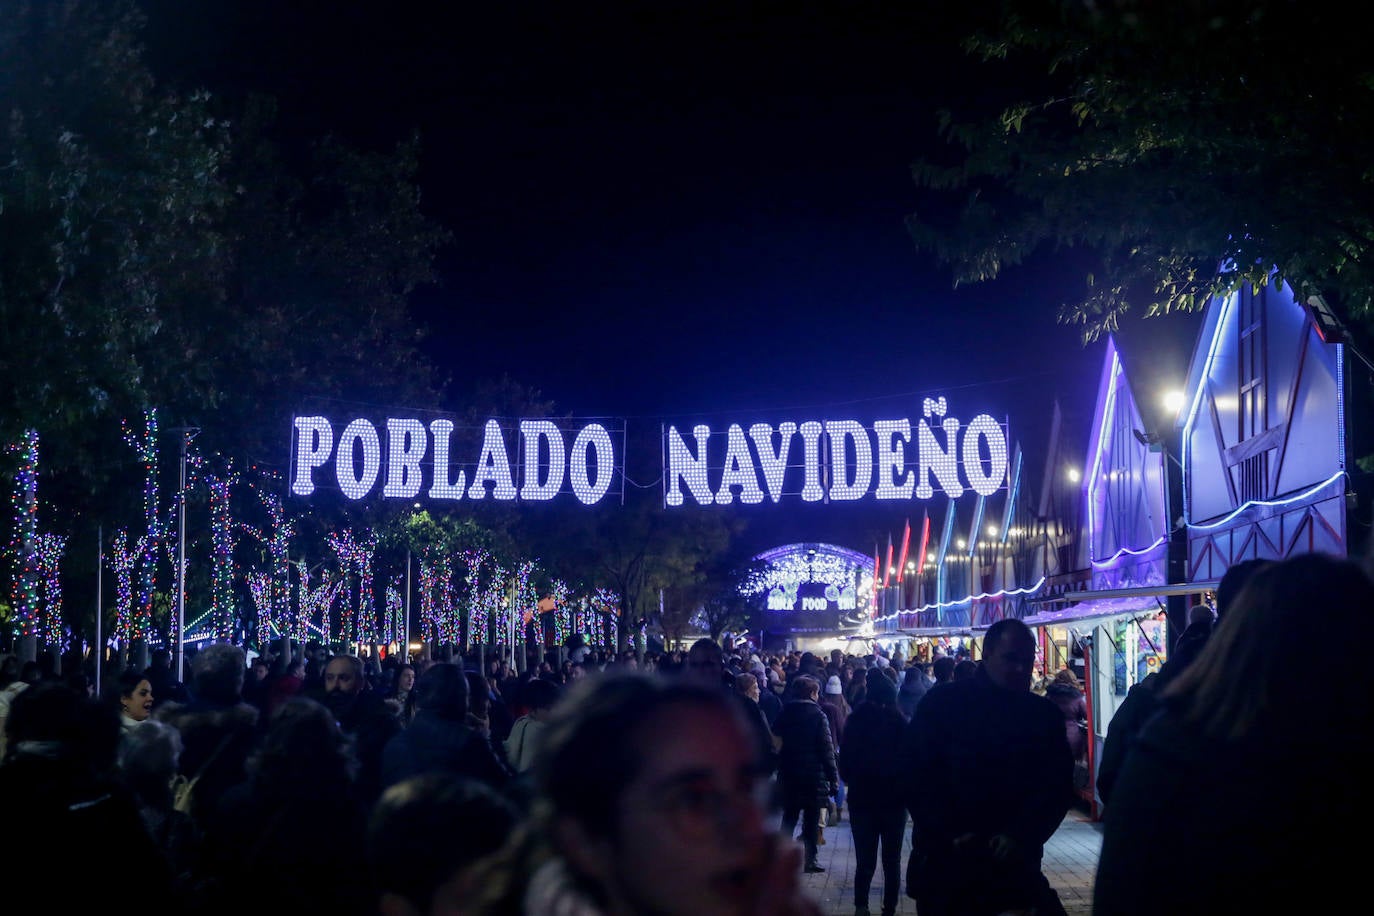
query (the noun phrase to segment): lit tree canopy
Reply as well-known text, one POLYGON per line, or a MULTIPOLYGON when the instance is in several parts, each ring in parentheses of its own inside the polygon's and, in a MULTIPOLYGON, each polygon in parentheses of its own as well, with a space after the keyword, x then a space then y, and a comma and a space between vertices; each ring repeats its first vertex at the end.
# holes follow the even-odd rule
POLYGON ((1077 0, 1007 3, 995 22, 971 25, 976 85, 1000 87, 940 118, 947 151, 915 163, 914 176, 924 201, 908 223, 915 242, 953 269, 956 284, 989 280, 1047 247, 1075 249, 1093 260, 1082 299, 1064 304, 1060 319, 1080 326, 1087 340, 1113 329, 1133 303, 1152 315, 1200 308, 1211 296, 1266 279, 1272 269, 1304 298, 1319 293, 1338 314, 1367 331, 1374 308, 1374 172, 1369 168, 1368 139, 1374 132, 1374 73, 1365 36, 1336 5, 1280 2, 1090 3, 1077 0))

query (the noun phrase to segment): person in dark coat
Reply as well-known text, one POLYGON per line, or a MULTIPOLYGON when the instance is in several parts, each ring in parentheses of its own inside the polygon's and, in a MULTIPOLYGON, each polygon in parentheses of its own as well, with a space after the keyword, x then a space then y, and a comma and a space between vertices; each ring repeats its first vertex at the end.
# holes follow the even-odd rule
POLYGON ((1144 726, 1160 709, 1159 697, 1165 687, 1189 668, 1200 654, 1214 629, 1219 626, 1229 606, 1251 577, 1268 566, 1271 560, 1253 559, 1230 566, 1223 575, 1216 590, 1216 618, 1212 625, 1194 630, 1192 638, 1186 644, 1181 635, 1174 654, 1159 671, 1149 675, 1130 689, 1108 724, 1094 781, 1095 788, 1104 805, 1109 804, 1119 775, 1123 769, 1131 748, 1144 726), (1181 644, 1183 652, 1177 651, 1181 644))
POLYGON ((897 703, 903 714, 909 720, 914 714, 916 706, 926 694, 931 685, 923 669, 916 664, 903 671, 903 679, 898 691, 897 703))
POLYGON ((295 913, 318 912, 346 916, 376 912, 357 883, 366 880, 365 835, 367 808, 353 780, 358 766, 349 740, 330 711, 314 700, 298 697, 287 700, 273 715, 260 744, 249 761, 247 780, 218 799, 221 829, 206 840, 204 873, 199 874, 190 913, 225 912, 229 903, 249 884, 272 912, 295 913))
POLYGON ((802 822, 802 834, 805 850, 805 871, 814 873, 824 871, 817 861, 817 845, 820 811, 838 790, 838 772, 828 719, 818 704, 819 684, 814 678, 802 675, 792 680, 792 696, 775 722, 774 733, 780 742, 778 757, 778 780, 782 802, 782 830, 790 837, 795 830, 800 815, 802 822))
POLYGON ((467 723, 469 707, 469 683, 461 667, 455 663, 436 663, 422 674, 416 685, 416 714, 409 726, 392 737, 385 747, 382 758, 382 788, 389 787, 411 777, 433 772, 448 772, 480 781, 499 791, 506 789, 512 774, 498 757, 487 739, 467 723))
POLYGON ((1037 640, 1021 620, 1010 618, 996 622, 985 634, 983 658, 973 677, 928 691, 905 731, 900 752, 906 781, 904 796, 913 820, 913 853, 908 865, 908 891, 923 916, 957 913, 981 916, 1033 908, 1041 915, 1063 914, 1062 904, 1040 869, 1044 845, 1061 823, 1073 800, 1073 764, 1060 711, 1050 700, 1030 692, 1037 640))
POLYGON ((334 715, 342 731, 354 741, 359 768, 357 780, 358 790, 365 803, 373 804, 382 791, 382 753, 387 743, 401 728, 400 722, 387 705, 381 693, 366 687, 363 662, 357 656, 340 655, 331 658, 325 667, 323 703, 334 715))
POLYGON ((1065 733, 1075 761, 1085 758, 1087 746, 1087 736, 1085 727, 1088 711, 1085 697, 1077 678, 1071 670, 1065 669, 1058 671, 1044 695, 1056 704, 1064 718, 1065 733))
POLYGON ((855 852, 854 898, 857 916, 867 916, 869 891, 881 844, 883 872, 882 916, 893 916, 897 907, 901 886, 900 856, 908 817, 900 798, 903 781, 899 759, 892 752, 908 722, 897 706, 897 693, 889 679, 876 669, 869 671, 865 698, 848 717, 839 755, 839 774, 848 787, 847 799, 855 852))
POLYGON ((246 656, 241 648, 225 643, 211 645, 198 652, 192 664, 191 701, 185 704, 169 703, 156 709, 155 718, 177 728, 183 745, 178 764, 180 775, 186 780, 189 799, 183 806, 202 830, 214 830, 218 801, 223 793, 246 779, 246 763, 257 743, 261 728, 259 710, 242 701, 241 693, 246 673, 246 656))
POLYGON ((1370 743, 1351 731, 1353 724, 1374 722, 1374 694, 1365 663, 1363 637, 1374 602, 1374 582, 1354 560, 1307 553, 1258 570, 1219 624, 1200 657, 1160 692, 1160 711, 1146 724, 1126 759, 1105 817, 1092 911, 1097 916, 1152 913, 1183 914, 1273 912, 1296 900, 1306 912, 1329 913, 1358 908, 1362 869, 1369 867, 1366 845, 1332 824, 1364 825, 1374 816, 1374 786, 1368 777, 1374 758, 1370 743), (1321 677, 1294 677, 1291 635, 1308 629, 1318 608, 1325 628, 1351 638, 1332 640, 1323 655, 1321 677), (1321 755, 1314 760, 1311 736, 1323 736, 1321 755))

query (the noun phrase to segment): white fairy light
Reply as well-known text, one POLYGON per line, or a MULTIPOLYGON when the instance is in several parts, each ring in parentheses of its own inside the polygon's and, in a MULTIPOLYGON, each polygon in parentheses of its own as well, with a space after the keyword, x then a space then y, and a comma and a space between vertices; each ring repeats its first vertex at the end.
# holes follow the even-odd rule
POLYGON ((292 492, 301 496, 309 496, 314 492, 315 486, 311 472, 328 461, 333 448, 333 431, 329 420, 322 416, 307 416, 294 418, 294 424, 297 434, 295 454, 295 472, 292 483, 292 492))
POLYGON ((453 422, 446 419, 436 419, 430 423, 430 432, 434 445, 434 478, 428 494, 431 499, 454 500, 462 499, 466 486, 466 472, 460 469, 457 473, 456 480, 451 483, 449 479, 450 453, 450 438, 454 428, 453 422))
POLYGON ((562 434, 556 424, 548 420, 521 420, 520 430, 525 442, 523 482, 520 492, 521 500, 544 501, 551 499, 560 491, 566 471, 565 445, 562 434), (549 456, 547 474, 544 480, 540 482, 540 463, 541 441, 546 442, 549 456))
POLYGON ((335 458, 336 477, 341 490, 351 500, 361 500, 373 487, 379 475, 381 466, 381 451, 378 433, 372 423, 365 419, 359 418, 351 422, 339 437, 335 458), (362 472, 357 473, 354 443, 361 443, 363 458, 362 472))
POLYGON ((676 427, 668 426, 668 439, 665 502, 670 506, 679 506, 683 504, 683 495, 679 484, 686 483, 688 490, 699 505, 711 505, 713 501, 707 478, 707 445, 711 432, 708 425, 698 425, 693 428, 693 435, 696 441, 696 455, 690 451, 676 427))
POLYGON ((495 419, 489 419, 485 425, 483 443, 477 465, 474 470, 472 483, 468 490, 468 499, 477 500, 483 499, 486 494, 485 483, 493 483, 492 498, 498 500, 514 500, 517 493, 512 477, 510 463, 500 425, 495 419))
POLYGON ((613 476, 613 447, 608 431, 600 425, 592 423, 580 430, 573 443, 570 459, 570 475, 574 494, 583 504, 592 505, 601 499, 608 490, 613 476), (589 482, 588 448, 596 452, 597 479, 594 483, 589 482))
POLYGON ((428 437, 423 423, 419 420, 389 418, 387 422, 388 438, 388 452, 387 456, 388 476, 383 492, 384 497, 399 498, 412 498, 418 494, 421 486, 421 472, 420 463, 428 448, 428 437))
POLYGON ((740 501, 744 504, 757 504, 763 501, 763 493, 758 484, 757 474, 748 447, 748 442, 740 425, 731 423, 727 435, 727 449, 721 482, 714 498, 717 505, 731 505, 734 495, 731 486, 740 486, 740 501))
POLYGON ((866 495, 871 486, 873 468, 872 449, 866 429, 856 420, 827 421, 825 428, 831 443, 831 453, 834 478, 829 489, 829 499, 840 501, 850 501, 859 499, 866 495), (855 454, 853 474, 849 475, 847 440, 853 442, 855 454))

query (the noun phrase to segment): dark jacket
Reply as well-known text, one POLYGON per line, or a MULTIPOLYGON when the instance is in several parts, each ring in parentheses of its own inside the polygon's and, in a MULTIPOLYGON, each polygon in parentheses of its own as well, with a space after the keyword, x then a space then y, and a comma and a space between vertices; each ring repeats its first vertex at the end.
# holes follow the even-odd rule
POLYGON ((328 694, 323 694, 326 707, 334 711, 341 730, 353 739, 359 766, 357 784, 359 794, 365 804, 372 804, 384 788, 382 781, 382 755, 387 742, 402 729, 400 721, 378 692, 365 689, 350 699, 344 700, 335 699, 332 706, 328 694))
POLYGON ((785 705, 774 725, 773 734, 782 740, 778 758, 778 782, 784 804, 805 807, 824 804, 838 789, 838 772, 828 719, 817 703, 811 700, 792 700, 785 705))
POLYGON ((157 711, 156 718, 176 728, 181 738, 182 750, 179 759, 179 774, 189 781, 194 779, 189 812, 202 828, 209 828, 209 821, 214 818, 217 799, 246 778, 246 763, 258 740, 260 714, 257 708, 245 703, 227 705, 197 701, 186 704, 170 703, 157 711))
POLYGON ((1097 768, 1095 787, 1104 804, 1108 804, 1131 748, 1145 724, 1159 709, 1158 696, 1161 674, 1153 673, 1131 688, 1109 722, 1097 768))
POLYGON ((1338 738, 1315 768, 1310 745, 1285 732, 1225 742, 1206 738, 1163 706, 1139 734, 1121 772, 1105 816, 1100 860, 1095 882, 1092 912, 1098 916, 1153 913, 1181 914, 1275 912, 1287 901, 1301 901, 1303 910, 1321 914, 1348 910, 1351 891, 1358 895, 1360 868, 1367 867, 1366 847, 1330 825, 1363 825, 1371 815, 1370 755, 1365 742, 1338 738), (1169 881, 1155 882, 1161 870, 1169 872, 1169 881))
POLYGON ((1059 826, 1073 799, 1073 765, 1060 712, 1051 701, 1027 691, 1008 690, 995 685, 981 669, 973 677, 928 691, 902 736, 901 754, 906 780, 906 801, 923 848, 950 846, 957 837, 970 833, 987 837, 1008 834, 1038 862, 1043 845, 1059 826))
POLYGON ((414 775, 438 771, 454 773, 483 782, 498 790, 504 790, 512 774, 500 760, 485 736, 463 723, 444 719, 435 713, 420 709, 408 727, 398 733, 386 744, 382 758, 382 781, 384 789, 414 775))
POLYGON ((917 705, 928 692, 930 685, 924 674, 917 669, 907 669, 898 690, 898 706, 903 714, 909 720, 914 714, 917 705))
POLYGON ((782 709, 784 703, 769 687, 761 690, 758 705, 762 710, 771 729, 782 709))
POLYGON ((839 755, 839 772, 847 787, 846 803, 851 810, 885 810, 902 804, 903 775, 898 757, 894 752, 908 721, 895 705, 863 702, 848 717, 839 755))
POLYGON ((847 721, 851 711, 842 695, 835 695, 823 694, 818 701, 830 724, 833 744, 838 754, 847 721))

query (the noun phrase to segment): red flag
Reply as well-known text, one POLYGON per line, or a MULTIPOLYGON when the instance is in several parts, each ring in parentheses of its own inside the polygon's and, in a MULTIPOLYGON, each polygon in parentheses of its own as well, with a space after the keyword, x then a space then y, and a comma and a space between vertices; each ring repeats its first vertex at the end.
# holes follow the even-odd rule
POLYGON ((930 536, 930 520, 927 513, 924 519, 917 563, 918 565, 918 571, 923 571, 929 546, 930 536))
POLYGON ((874 597, 874 616, 878 614, 877 590, 880 586, 881 580, 881 563, 879 551, 879 545, 875 542, 874 567, 874 588, 875 592, 874 597))
POLYGON ((888 538, 887 551, 887 560, 885 570, 884 568, 883 583, 884 587, 889 586, 892 573, 893 557, 894 550, 891 536, 889 532, 888 538))
POLYGON ((908 557, 910 544, 911 530, 910 520, 909 517, 906 521, 900 552, 900 557, 897 566, 897 577, 899 584, 903 579, 908 557))

